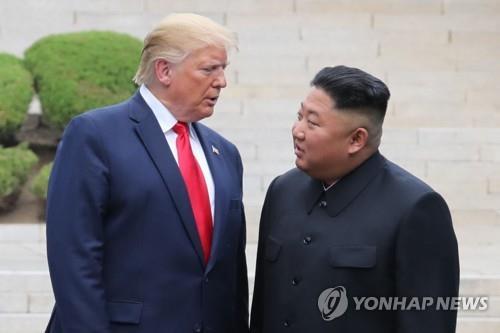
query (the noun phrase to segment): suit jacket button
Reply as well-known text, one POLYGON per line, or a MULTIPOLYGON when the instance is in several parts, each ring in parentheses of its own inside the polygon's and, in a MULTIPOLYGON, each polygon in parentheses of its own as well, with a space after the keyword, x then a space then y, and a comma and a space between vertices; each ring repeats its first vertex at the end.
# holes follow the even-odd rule
POLYGON ((292 280, 292 284, 293 286, 297 286, 299 282, 300 281, 296 278, 293 278, 292 280))
POLYGON ((286 320, 283 322, 283 326, 286 327, 290 327, 290 324, 288 320, 286 320))
POLYGON ((327 207, 327 201, 323 200, 319 203, 319 205, 320 207, 325 208, 327 207))
POLYGON ((306 236, 303 240, 303 242, 305 245, 309 245, 311 243, 312 239, 310 236, 306 236))
POLYGON ((199 324, 195 324, 195 325, 193 329, 194 332, 197 333, 202 333, 203 330, 201 325, 199 324))

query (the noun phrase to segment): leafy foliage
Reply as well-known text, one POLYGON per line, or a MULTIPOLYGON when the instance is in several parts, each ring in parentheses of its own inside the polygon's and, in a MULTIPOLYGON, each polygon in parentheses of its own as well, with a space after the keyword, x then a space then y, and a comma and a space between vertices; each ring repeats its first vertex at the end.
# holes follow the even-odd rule
POLYGON ((37 156, 30 150, 28 148, 26 144, 22 144, 15 147, 6 148, 0 147, 0 198, 7 196, 19 190, 25 182, 32 168, 38 161, 37 156))
POLYGON ((55 127, 62 129, 72 117, 93 108, 116 103, 129 97, 136 89, 132 79, 139 63, 142 42, 128 35, 112 32, 105 32, 91 31, 48 36, 41 39, 31 46, 25 53, 25 60, 27 68, 33 73, 44 111, 43 116, 45 121, 55 127))
POLYGON ((24 67, 22 61, 14 56, 0 52, 0 143, 5 143, 13 141, 15 133, 20 127, 24 120, 26 112, 33 95, 32 82, 31 74, 24 67))
POLYGON ((33 181, 32 187, 32 191, 35 196, 41 199, 46 199, 47 197, 47 193, 48 183, 52 168, 53 164, 53 162, 51 162, 43 166, 36 176, 35 177, 33 181))

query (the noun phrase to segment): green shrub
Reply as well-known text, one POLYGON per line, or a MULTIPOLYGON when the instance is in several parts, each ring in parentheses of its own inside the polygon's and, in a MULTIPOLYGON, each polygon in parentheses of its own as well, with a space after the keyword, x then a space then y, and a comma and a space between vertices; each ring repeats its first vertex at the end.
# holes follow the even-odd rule
POLYGON ((16 147, 6 148, 0 147, 0 199, 16 192, 21 189, 34 165, 39 161, 37 157, 31 150, 30 151, 25 143, 16 147))
POLYGON ((90 109, 119 102, 129 97, 136 89, 132 79, 139 63, 142 44, 139 40, 128 35, 111 32, 102 32, 92 31, 48 36, 39 40, 26 51, 25 58, 27 68, 31 70, 35 79, 35 85, 39 93, 43 109, 44 121, 58 128, 62 129, 69 121, 74 116, 90 109))
POLYGON ((33 94, 31 74, 23 66, 23 62, 14 56, 0 52, 0 143, 11 143, 14 139, 14 134, 20 127, 24 121, 27 109, 31 101, 33 94))
POLYGON ((46 200, 47 196, 47 192, 48 184, 49 179, 53 164, 53 162, 51 162, 43 166, 36 176, 35 177, 33 181, 32 188, 32 193, 37 197, 41 199, 46 200))

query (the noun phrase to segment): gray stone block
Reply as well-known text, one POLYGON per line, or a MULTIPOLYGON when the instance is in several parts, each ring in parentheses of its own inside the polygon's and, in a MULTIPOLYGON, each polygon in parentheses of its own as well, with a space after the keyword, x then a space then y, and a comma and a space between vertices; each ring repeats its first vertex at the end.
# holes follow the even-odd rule
POLYGON ((385 127, 383 131, 382 141, 382 145, 389 144, 416 144, 418 141, 418 133, 416 129, 411 129, 389 128, 385 127))
POLYGON ((374 29, 385 29, 405 31, 483 31, 497 32, 500 31, 500 26, 499 13, 493 11, 492 13, 479 15, 474 13, 458 14, 447 14, 443 15, 437 14, 414 14, 396 15, 374 14, 374 29))
POLYGON ((434 144, 438 142, 441 144, 447 144, 451 143, 458 144, 476 143, 485 144, 500 144, 500 129, 496 128, 423 128, 418 130, 419 142, 423 144, 434 144))
POLYGON ((492 297, 493 296, 500 296, 500 276, 471 275, 462 274, 460 286, 460 295, 484 295, 492 297))
POLYGON ((271 121, 281 122, 287 124, 296 120, 298 110, 299 112, 301 101, 305 98, 308 88, 304 86, 304 95, 297 96, 293 98, 277 99, 266 99, 262 98, 256 99, 248 99, 243 101, 244 107, 244 113, 252 117, 256 117, 258 119, 264 118, 271 121))
POLYGON ((11 313, 26 313, 28 309, 28 298, 26 294, 22 292, 0 292, 0 314, 11 313))
POLYGON ((78 12, 90 12, 113 13, 142 13, 145 9, 145 0, 86 0, 84 1, 73 1, 73 9, 78 12))
POLYGON ((443 12, 446 14, 464 14, 471 15, 469 14, 480 15, 489 15, 492 13, 496 13, 500 12, 500 3, 495 0, 481 0, 477 1, 457 0, 447 0, 443 2, 443 12))
POLYGON ((489 179, 488 182, 488 193, 493 194, 500 194, 500 179, 495 177, 496 178, 489 179))
POLYGON ((325 0, 297 0, 297 12, 312 12, 317 13, 334 12, 338 13, 341 12, 348 13, 357 12, 380 13, 385 13, 393 15, 397 15, 410 13, 435 14, 440 14, 442 9, 441 1, 435 0, 428 0, 424 1, 414 0, 399 1, 389 0, 376 1, 364 0, 359 1, 325 0))
POLYGON ((422 145, 414 145, 402 143, 383 143, 380 148, 382 152, 386 157, 390 158, 414 160, 433 161, 479 161, 479 152, 480 148, 476 145, 472 144, 466 145, 465 144, 457 145, 450 144, 446 145, 438 145, 434 144, 422 145))
POLYGON ((480 148, 480 159, 481 161, 485 161, 500 162, 500 144, 495 145, 491 144, 486 144, 488 145, 482 145, 480 148))
POLYGON ((223 0, 208 2, 200 0, 171 1, 151 0, 145 0, 146 5, 145 9, 149 11, 190 12, 197 11, 208 12, 206 11, 235 13, 258 14, 292 12, 293 8, 293 1, 291 0, 280 1, 274 0, 270 1, 258 0, 231 1, 223 0))
POLYGON ((0 292, 48 292, 52 290, 49 276, 48 271, 0 271, 0 292))
POLYGON ((309 81, 307 82, 294 82, 278 85, 246 85, 240 84, 229 86, 224 90, 224 98, 241 99, 250 99, 261 98, 265 99, 274 98, 278 99, 287 98, 297 98, 297 96, 303 96, 308 88, 309 81))
POLYGON ((50 314, 0 314, 0 332, 19 333, 36 333, 43 332, 46 327, 50 317, 50 314))
POLYGON ((236 114, 241 115, 243 112, 243 101, 238 99, 230 98, 226 98, 224 89, 223 90, 217 103, 215 107, 215 111, 213 115, 209 118, 202 120, 208 122, 214 120, 216 121, 220 118, 224 118, 228 115, 236 114))
POLYGON ((28 313, 51 313, 52 310, 55 303, 54 297, 52 293, 30 293, 28 296, 29 302, 28 313))
POLYGON ((470 162, 466 161, 462 162, 456 162, 444 161, 440 162, 436 161, 428 161, 428 176, 432 178, 438 178, 444 180, 453 180, 458 181, 463 179, 476 180, 486 180, 497 175, 500 167, 500 163, 496 162, 470 162))
POLYGON ((111 13, 96 11, 75 11, 73 30, 81 31, 84 30, 110 30, 125 33, 133 36, 142 41, 150 30, 163 18, 163 14, 148 14, 133 12, 135 13, 111 13))
POLYGON ((500 318, 458 318, 457 324, 457 328, 456 333, 475 333, 479 332, 484 333, 497 333, 500 329, 500 318))
POLYGON ((484 225, 489 226, 495 230, 500 224, 500 212, 496 210, 472 210, 456 209, 452 211, 453 221, 455 225, 458 224, 467 226, 470 228, 474 228, 469 232, 472 237, 474 237, 470 240, 475 241, 482 238, 476 236, 475 230, 476 226, 484 225))

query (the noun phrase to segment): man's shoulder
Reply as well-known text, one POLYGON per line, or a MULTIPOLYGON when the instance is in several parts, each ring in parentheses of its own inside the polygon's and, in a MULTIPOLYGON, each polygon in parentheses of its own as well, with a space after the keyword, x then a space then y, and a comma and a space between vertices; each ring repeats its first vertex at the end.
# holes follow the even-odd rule
POLYGON ((130 100, 126 100, 119 103, 98 108, 87 111, 74 118, 84 118, 99 122, 108 121, 115 121, 119 118, 128 118, 128 114, 127 110, 129 109, 130 100))
MULTIPOLYGON (((234 152, 239 154, 236 146, 222 135, 209 127, 197 121, 196 125, 199 133, 200 134, 206 139, 207 139, 211 140, 214 144, 220 145, 222 149, 223 148, 229 149, 234 152)), ((218 149, 218 146, 213 148, 218 149)))
POLYGON ((304 185, 311 181, 311 177, 301 170, 297 168, 292 168, 284 173, 275 177, 270 186, 272 186, 274 190, 283 191, 296 190, 300 188, 304 185))
POLYGON ((87 136, 91 137, 96 135, 96 133, 100 133, 99 136, 108 134, 113 135, 128 127, 130 123, 129 120, 130 99, 120 103, 90 110, 73 117, 64 130, 64 136, 67 137, 68 135, 87 136))
POLYGON ((415 175, 392 161, 386 160, 385 168, 381 184, 387 191, 397 192, 399 198, 411 201, 417 200, 422 197, 430 193, 435 193, 436 191, 428 184, 426 182, 415 175))
POLYGON ((310 179, 310 176, 309 176, 303 171, 296 167, 287 171, 281 175, 279 177, 280 181, 284 183, 295 182, 293 181, 310 179))

